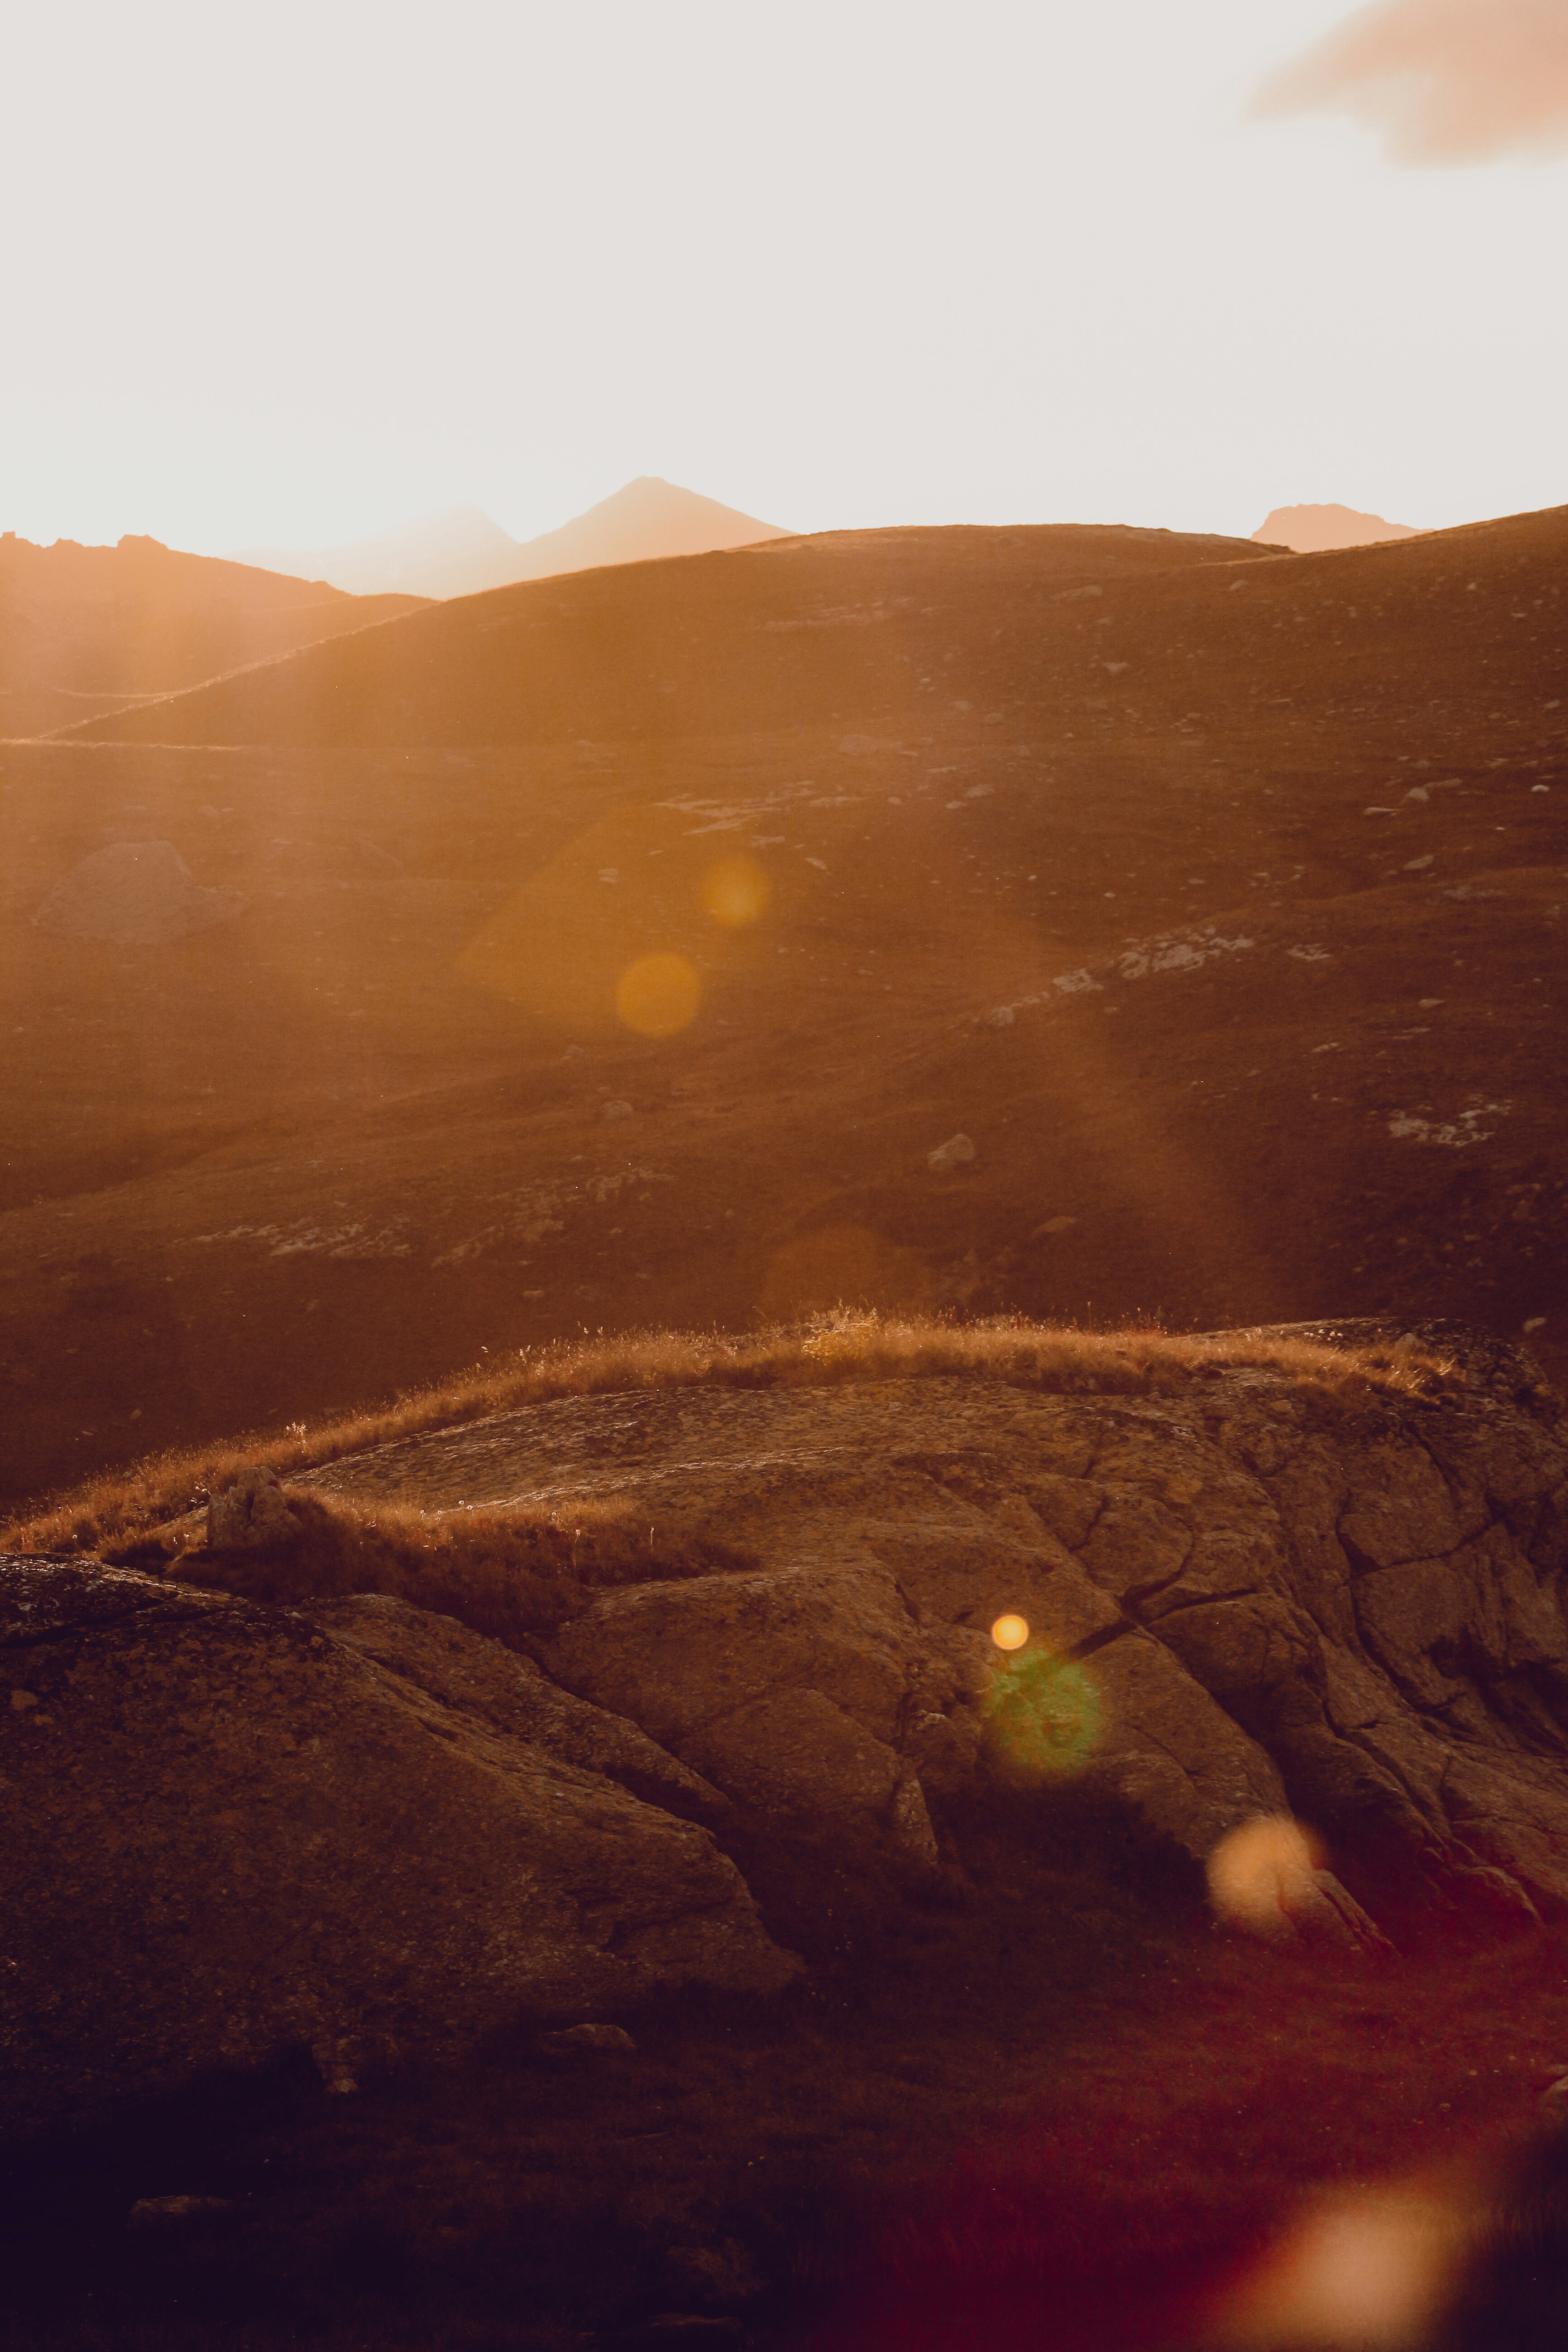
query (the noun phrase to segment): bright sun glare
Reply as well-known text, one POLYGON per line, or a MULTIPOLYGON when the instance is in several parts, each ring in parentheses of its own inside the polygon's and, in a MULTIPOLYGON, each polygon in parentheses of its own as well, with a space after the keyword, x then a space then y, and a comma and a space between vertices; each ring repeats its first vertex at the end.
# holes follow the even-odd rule
POLYGON ((1277 1928, 1301 1902, 1324 1858, 1319 1842, 1292 1818, 1283 1815, 1255 1818, 1228 1832, 1209 1856, 1205 1871, 1215 1910, 1226 1920, 1265 1933, 1277 1928))
POLYGON ((994 1623, 991 1629, 992 1640, 1000 1650, 1015 1651, 1022 1647, 1028 1638, 1029 1629, 1026 1620, 1020 1615, 1013 1613, 1003 1613, 994 1623))

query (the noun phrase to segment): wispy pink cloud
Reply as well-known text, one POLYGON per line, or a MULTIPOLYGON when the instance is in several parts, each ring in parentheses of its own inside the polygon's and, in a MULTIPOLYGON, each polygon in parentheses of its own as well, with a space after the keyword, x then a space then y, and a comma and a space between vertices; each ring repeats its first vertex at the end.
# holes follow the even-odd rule
POLYGON ((1253 114, 1267 118, 1316 111, 1342 111, 1382 132, 1390 160, 1405 164, 1437 166, 1481 162, 1511 153, 1544 157, 1568 151, 1568 0, 1373 0, 1267 80, 1255 98, 1253 114))

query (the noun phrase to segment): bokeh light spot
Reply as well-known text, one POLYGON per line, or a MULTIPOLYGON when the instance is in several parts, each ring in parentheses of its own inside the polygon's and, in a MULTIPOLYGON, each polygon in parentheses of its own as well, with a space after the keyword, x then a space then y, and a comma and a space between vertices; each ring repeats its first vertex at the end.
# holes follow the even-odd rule
POLYGON ((997 1647, 1006 1653, 1019 1650, 1028 1638, 1029 1628, 1026 1621, 1022 1616, 1012 1613, 1003 1613, 994 1623, 991 1630, 991 1638, 997 1647))
POLYGON ((703 877, 701 894, 705 910, 716 921, 728 927, 739 928, 757 921, 765 911, 771 893, 767 875, 755 860, 743 856, 720 861, 709 868, 703 877))
POLYGON ((994 1675, 984 1706, 989 1735, 1013 1768, 1030 1776, 1061 1777, 1079 1770, 1092 1753, 1100 1727, 1100 1699, 1098 1686, 1081 1664, 1044 1651, 1021 1651, 1006 1659, 994 1675))
POLYGON ((671 1036, 688 1026, 696 1014, 701 997, 701 980, 692 964, 681 955, 665 952, 642 957, 623 971, 615 989, 616 1010, 622 1023, 640 1034, 651 1037, 671 1036))
POLYGON ((1310 1906, 1315 1874, 1323 1866, 1324 1853, 1317 1840, 1289 1815, 1260 1816, 1230 1831, 1208 1856, 1206 1874, 1211 1898, 1219 1917, 1266 1935, 1288 1927, 1292 1914, 1310 1906))
POLYGON ((1390 2183, 1370 2190, 1334 2193, 1305 2215, 1229 2297, 1214 2335, 1217 2344, 1242 2352, 1319 2351, 1329 2346, 1354 2346, 1362 2352, 1387 2346, 1390 2352, 1430 2340, 1428 2331, 1457 2284, 1470 2230, 1465 2210, 1417 2185, 1390 2183))

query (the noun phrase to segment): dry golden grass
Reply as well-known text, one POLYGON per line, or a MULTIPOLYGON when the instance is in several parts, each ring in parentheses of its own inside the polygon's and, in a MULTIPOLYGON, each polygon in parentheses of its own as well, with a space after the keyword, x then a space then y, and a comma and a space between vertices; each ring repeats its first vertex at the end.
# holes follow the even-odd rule
POLYGON ((564 1397, 696 1386, 763 1388, 952 1376, 994 1380, 1055 1394, 1172 1395, 1206 1373, 1252 1369, 1286 1378, 1328 1400, 1375 1391, 1393 1396, 1426 1393, 1453 1382, 1454 1368, 1446 1359, 1404 1345, 1332 1345, 1266 1328, 1196 1336, 1146 1329, 1100 1333, 1006 1318, 960 1326, 931 1318, 841 1310, 802 1326, 773 1328, 749 1335, 658 1331, 570 1340, 522 1351, 500 1368, 478 1367, 380 1405, 321 1423, 163 1454, 102 1475, 0 1528, 0 1550, 89 1550, 120 1545, 197 1510, 247 1465, 266 1464, 286 1480, 391 1440, 564 1397))

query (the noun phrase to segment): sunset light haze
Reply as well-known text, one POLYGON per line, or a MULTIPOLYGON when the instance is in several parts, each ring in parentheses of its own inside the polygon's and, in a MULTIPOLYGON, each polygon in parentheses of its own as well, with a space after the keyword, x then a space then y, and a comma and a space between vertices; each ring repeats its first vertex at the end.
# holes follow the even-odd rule
POLYGON ((556 528, 637 476, 657 475, 797 530, 913 522, 1116 520, 1247 534, 1275 505, 1328 499, 1429 528, 1548 504, 1563 497, 1561 255, 1568 164, 1551 151, 1568 117, 1560 0, 1409 0, 1347 12, 1341 0, 1102 0, 1102 5, 855 5, 518 7, 461 0, 442 12, 287 0, 266 11, 157 0, 134 14, 74 0, 19 16, 8 33, 4 320, 12 360, 0 384, 0 529, 101 542, 139 531, 199 552, 342 544, 471 503, 518 540, 556 528))
POLYGON ((0 205, 0 2352, 1568 2352, 1568 0, 54 0, 7 18, 0 205))

